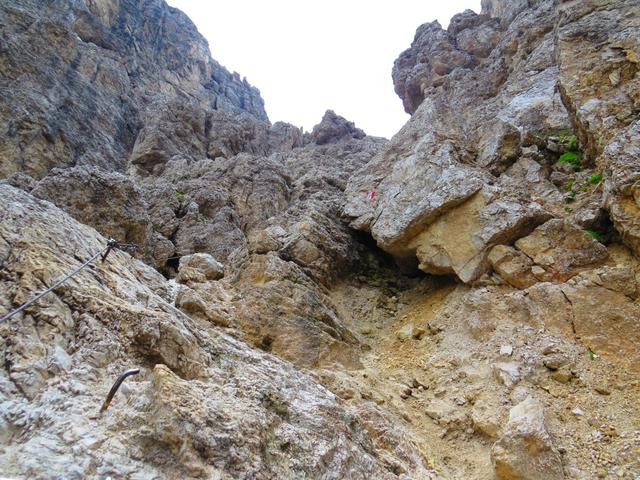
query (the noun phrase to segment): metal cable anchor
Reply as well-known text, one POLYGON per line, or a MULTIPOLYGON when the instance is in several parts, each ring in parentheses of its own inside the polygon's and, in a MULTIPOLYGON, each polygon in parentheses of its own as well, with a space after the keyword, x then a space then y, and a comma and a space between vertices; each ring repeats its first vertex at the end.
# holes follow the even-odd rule
POLYGON ((129 244, 121 243, 113 238, 109 238, 107 242, 107 247, 104 253, 101 258, 101 262, 104 262, 109 254, 113 249, 128 250, 135 250, 139 245, 131 243, 129 244))
POLYGON ((136 368, 127 370, 120 374, 114 383, 108 394, 106 399, 103 404, 100 410, 101 414, 105 412, 108 408, 114 396, 118 390, 121 385, 127 377, 140 373, 140 368, 136 368))

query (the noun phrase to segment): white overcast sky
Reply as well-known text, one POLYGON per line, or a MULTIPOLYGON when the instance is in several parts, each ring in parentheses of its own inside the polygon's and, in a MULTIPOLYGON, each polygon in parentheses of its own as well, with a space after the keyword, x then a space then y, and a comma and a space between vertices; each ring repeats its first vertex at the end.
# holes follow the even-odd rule
POLYGON ((260 90, 271 122, 285 121, 310 131, 320 120, 326 110, 330 109, 354 122, 368 134, 391 138, 408 119, 401 101, 394 91, 391 73, 394 61, 402 51, 408 48, 419 25, 437 19, 445 29, 453 15, 469 8, 479 13, 481 0, 398 0, 392 1, 370 0, 328 0, 309 2, 298 0, 168 0, 169 4, 184 11, 208 40, 213 58, 232 71, 236 71, 260 90))

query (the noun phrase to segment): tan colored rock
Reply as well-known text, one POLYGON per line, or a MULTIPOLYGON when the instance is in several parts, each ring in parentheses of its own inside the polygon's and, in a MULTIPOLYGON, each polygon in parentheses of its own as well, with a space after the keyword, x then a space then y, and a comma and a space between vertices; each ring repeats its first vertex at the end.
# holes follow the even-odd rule
POLYGON ((494 377, 502 384, 509 388, 511 388, 519 382, 522 376, 521 367, 518 362, 497 362, 492 365, 494 377))
POLYGON ((543 478, 550 480, 565 479, 561 458, 553 444, 553 440, 549 434, 545 425, 544 411, 541 403, 530 397, 511 409, 508 422, 501 437, 493 446, 491 452, 491 458, 495 469, 496 477, 500 480, 537 480, 543 478))
POLYGON ((180 258, 178 273, 176 277, 176 282, 188 284, 190 282, 204 282, 208 280, 218 280, 224 276, 224 266, 211 255, 204 253, 196 253, 194 254, 185 256, 180 258))
POLYGON ((488 260, 494 270, 506 281, 511 285, 517 288, 524 289, 530 287, 538 281, 531 271, 533 264, 530 258, 512 247, 502 245, 498 245, 491 250, 488 256, 488 260))
POLYGON ((176 306, 190 315, 208 320, 221 327, 228 327, 235 323, 233 314, 235 309, 231 303, 231 299, 228 293, 218 285, 212 285, 208 284, 205 288, 199 288, 196 290, 184 286, 179 289, 176 295, 175 302, 176 306))
POLYGON ((624 243, 638 255, 640 251, 640 190, 637 185, 640 178, 640 169, 637 163, 637 159, 640 155, 640 121, 636 121, 612 140, 606 147, 598 163, 604 167, 605 189, 604 200, 611 219, 616 229, 620 234, 624 243))
POLYGON ((274 251, 266 255, 254 255, 245 265, 232 287, 241 302, 236 304, 237 308, 234 318, 243 332, 242 336, 250 343, 257 347, 280 356, 298 365, 306 367, 317 367, 338 363, 349 369, 360 367, 360 350, 355 336, 344 324, 337 314, 330 301, 296 263, 284 261, 274 251))
POLYGON ((595 240, 586 232, 560 219, 553 219, 539 227, 529 236, 519 239, 515 244, 517 248, 528 256, 538 265, 542 267, 551 274, 554 281, 564 282, 586 268, 600 265, 608 260, 609 256, 605 246, 595 240))
POLYGON ((573 328, 573 313, 571 304, 567 299, 559 286, 551 283, 539 283, 526 290, 527 296, 524 305, 526 309, 530 312, 530 318, 537 319, 535 327, 543 327, 554 334, 566 336, 564 338, 573 338, 574 333, 573 328))
POLYGON ((562 291, 572 305, 574 319, 573 323, 576 337, 593 351, 616 361, 635 371, 640 367, 640 356, 637 347, 640 337, 638 326, 640 315, 640 308, 635 301, 624 293, 625 289, 618 291, 607 288, 606 284, 602 286, 597 285, 588 278, 580 276, 575 278, 575 282, 562 287, 562 291))
POLYGON ((470 282, 480 277, 490 267, 487 258, 489 249, 496 243, 509 242, 527 233, 535 225, 541 223, 549 217, 539 205, 535 204, 524 206, 516 200, 502 199, 496 189, 487 187, 464 203, 441 216, 417 235, 410 245, 416 251, 416 255, 420 262, 420 269, 429 273, 441 274, 446 273, 454 273, 464 282, 470 282))
POLYGON ((553 281, 553 274, 545 269, 538 265, 533 265, 531 268, 531 272, 535 278, 539 281, 544 282, 549 282, 553 281))
POLYGON ((426 332, 424 328, 417 326, 412 323, 408 323, 401 328, 396 331, 396 338, 402 342, 413 339, 419 341, 426 332))
POLYGON ((475 431, 490 438, 497 438, 502 428, 507 413, 499 406, 488 402, 484 400, 477 400, 473 406, 471 414, 471 418, 473 425, 475 431))

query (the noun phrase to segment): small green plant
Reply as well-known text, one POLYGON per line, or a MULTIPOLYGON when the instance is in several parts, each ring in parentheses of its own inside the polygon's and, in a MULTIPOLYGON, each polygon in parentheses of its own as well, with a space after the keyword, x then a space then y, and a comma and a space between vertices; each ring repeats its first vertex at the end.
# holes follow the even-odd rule
POLYGON ((578 140, 576 136, 571 133, 565 132, 561 132, 554 136, 557 140, 558 144, 568 150, 574 151, 578 150, 578 140))
POLYGON ((588 229, 584 230, 594 239, 599 241, 602 239, 602 235, 601 233, 594 230, 588 229))
POLYGON ((596 353, 589 349, 588 353, 589 355, 590 360, 596 360, 598 356, 596 353))
POLYGON ((573 211, 573 207, 570 205, 565 205, 564 208, 564 210, 568 212, 572 212, 573 211))
POLYGON ((581 160, 581 153, 573 151, 569 151, 562 154, 559 158, 558 163, 566 163, 572 166, 574 170, 578 171, 582 169, 581 160))
POLYGON ((572 190, 567 194, 567 198, 571 200, 574 200, 576 198, 577 194, 576 192, 572 190))
POLYGON ((180 202, 184 201, 185 195, 184 193, 180 191, 176 191, 175 194, 176 199, 180 202))
POLYGON ((152 224, 152 229, 153 233, 158 233, 160 231, 161 227, 161 225, 157 224, 152 224))
POLYGON ((562 140, 564 140, 563 144, 566 144, 569 150, 577 150, 578 146, 578 141, 575 135, 568 135, 562 140))
POLYGON ((208 218, 205 216, 201 214, 199 214, 196 218, 197 221, 202 223, 207 222, 208 218))
POLYGON ((592 175, 587 179, 587 180, 589 184, 594 185, 595 185, 601 182, 603 178, 602 174, 600 173, 596 173, 592 175))
POLYGON ((572 190, 575 183, 575 180, 573 179, 571 179, 566 182, 566 186, 567 190, 572 190))
POLYGON ((589 187, 588 185, 583 185, 578 189, 582 192, 584 192, 588 191, 589 187))

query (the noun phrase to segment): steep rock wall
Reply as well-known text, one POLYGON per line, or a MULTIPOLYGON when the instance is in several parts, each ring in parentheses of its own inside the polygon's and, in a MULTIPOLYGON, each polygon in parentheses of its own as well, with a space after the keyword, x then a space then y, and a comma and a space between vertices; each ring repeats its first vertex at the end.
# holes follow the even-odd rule
MULTIPOLYGON (((567 2, 486 2, 480 15, 468 11, 455 17, 445 32, 436 22, 419 28, 411 48, 401 54, 394 66, 394 85, 412 118, 377 157, 350 180, 344 213, 354 227, 371 232, 380 247, 401 258, 417 256, 421 269, 431 273, 450 273, 469 283, 488 271, 487 255, 492 246, 512 243, 551 217, 569 217, 578 222, 597 217, 600 193, 589 192, 575 205, 567 205, 563 193, 567 182, 575 182, 570 165, 561 162, 563 152, 574 156, 575 171, 596 167, 594 175, 620 161, 602 158, 603 147, 631 126, 638 113, 637 53, 638 37, 637 1, 567 2)), ((606 204, 627 243, 634 248, 634 222, 624 212, 623 201, 614 195, 606 204)), ((605 175, 605 189, 616 189, 617 178, 605 175)))
MULTIPOLYGON (((154 118, 165 113, 166 103, 177 98, 200 109, 239 112, 245 111, 262 120, 267 118, 259 92, 236 74, 232 74, 211 58, 206 41, 182 12, 167 6, 164 1, 96 0, 65 2, 24 1, 3 2, 0 8, 3 42, 0 54, 0 88, 12 95, 4 95, 0 117, 2 121, 0 175, 6 176, 19 171, 40 179, 55 166, 89 165, 111 170, 124 170, 140 131, 154 118)), ((204 116, 199 124, 193 124, 192 129, 205 131, 204 116)))

